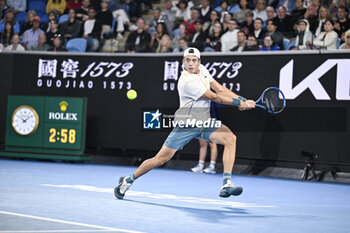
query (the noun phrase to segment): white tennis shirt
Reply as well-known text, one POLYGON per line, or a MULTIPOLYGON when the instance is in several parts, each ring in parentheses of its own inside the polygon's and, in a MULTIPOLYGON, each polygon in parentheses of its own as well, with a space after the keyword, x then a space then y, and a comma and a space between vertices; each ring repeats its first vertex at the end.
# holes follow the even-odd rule
POLYGON ((180 120, 184 120, 186 115, 191 119, 201 120, 204 121, 210 119, 210 107, 211 101, 207 99, 201 97, 206 91, 210 89, 210 83, 214 80, 207 69, 201 64, 199 67, 200 73, 198 74, 192 74, 185 70, 183 70, 180 76, 177 87, 179 95, 180 105, 179 109, 175 112, 175 121, 180 120))

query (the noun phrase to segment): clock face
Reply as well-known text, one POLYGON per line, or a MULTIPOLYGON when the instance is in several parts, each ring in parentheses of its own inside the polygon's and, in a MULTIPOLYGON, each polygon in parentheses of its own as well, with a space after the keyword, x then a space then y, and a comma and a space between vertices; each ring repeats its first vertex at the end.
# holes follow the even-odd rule
POLYGON ((29 106, 24 105, 19 107, 13 112, 12 119, 12 126, 13 128, 17 134, 25 136, 33 134, 36 130, 38 126, 39 122, 39 118, 37 113, 33 108, 29 106))

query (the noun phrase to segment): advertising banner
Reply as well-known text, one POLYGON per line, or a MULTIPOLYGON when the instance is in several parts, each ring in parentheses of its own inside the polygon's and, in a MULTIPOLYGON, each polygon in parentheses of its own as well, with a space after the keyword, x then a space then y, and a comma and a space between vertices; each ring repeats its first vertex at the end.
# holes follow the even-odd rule
MULTIPOLYGON (((267 87, 274 86, 279 87, 284 93, 287 100, 287 109, 278 115, 272 115, 259 109, 241 112, 230 106, 221 106, 220 115, 222 122, 230 128, 238 137, 237 156, 241 158, 299 161, 305 159, 300 156, 302 150, 316 152, 322 162, 350 163, 349 149, 350 133, 350 55, 346 53, 308 54, 277 54, 239 54, 214 56, 202 55, 202 63, 219 83, 238 94, 247 98, 256 100, 267 87)), ((106 56, 102 55, 90 56, 86 55, 57 54, 13 54, 13 68, 11 94, 55 96, 88 97, 87 130, 87 147, 99 147, 157 151, 161 147, 172 127, 163 128, 162 122, 175 112, 179 104, 177 89, 177 82, 182 70, 182 57, 169 55, 141 56, 112 55, 106 56), (126 92, 131 89, 136 90, 138 97, 134 100, 127 99, 126 92)), ((198 154, 198 142, 192 142, 182 151, 186 153, 198 154)))

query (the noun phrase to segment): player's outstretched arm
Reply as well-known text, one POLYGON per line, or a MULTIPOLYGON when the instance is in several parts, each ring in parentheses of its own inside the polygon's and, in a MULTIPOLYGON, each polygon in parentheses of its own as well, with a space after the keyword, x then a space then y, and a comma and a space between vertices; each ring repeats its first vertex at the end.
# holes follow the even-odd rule
MULTIPOLYGON (((248 110, 252 108, 255 108, 255 101, 251 100, 247 100, 238 95, 227 88, 223 86, 215 80, 213 80, 210 84, 211 88, 217 93, 213 93, 216 94, 220 97, 226 96, 230 97, 233 101, 232 105, 235 105, 236 107, 237 102, 236 98, 240 100, 240 105, 238 105, 238 109, 241 110, 248 110)), ((218 102, 214 100, 211 100, 218 103, 228 104, 223 102, 218 102)))
POLYGON ((227 88, 223 86, 215 80, 213 80, 210 84, 211 89, 212 89, 217 93, 222 93, 231 97, 232 98, 237 98, 240 96, 238 95, 227 88))
POLYGON ((239 110, 248 110, 252 108, 255 108, 255 102, 252 100, 248 100, 244 101, 242 98, 241 100, 237 94, 237 98, 232 97, 223 92, 216 93, 210 90, 208 90, 200 97, 208 99, 217 103, 229 105, 234 105, 232 106, 238 107, 239 110))

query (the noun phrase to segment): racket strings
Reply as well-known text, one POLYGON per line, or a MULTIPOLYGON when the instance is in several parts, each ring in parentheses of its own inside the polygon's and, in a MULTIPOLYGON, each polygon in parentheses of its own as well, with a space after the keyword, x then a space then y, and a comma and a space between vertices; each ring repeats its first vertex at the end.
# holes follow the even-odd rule
POLYGON ((264 93, 263 102, 267 108, 269 110, 273 112, 277 112, 281 111, 284 107, 284 103, 283 99, 280 99, 279 96, 280 92, 278 90, 274 89, 269 89, 264 93))

